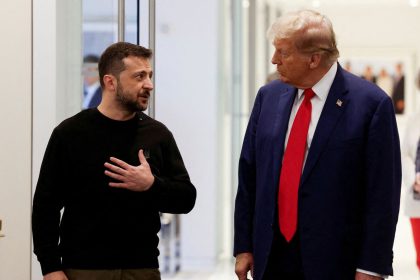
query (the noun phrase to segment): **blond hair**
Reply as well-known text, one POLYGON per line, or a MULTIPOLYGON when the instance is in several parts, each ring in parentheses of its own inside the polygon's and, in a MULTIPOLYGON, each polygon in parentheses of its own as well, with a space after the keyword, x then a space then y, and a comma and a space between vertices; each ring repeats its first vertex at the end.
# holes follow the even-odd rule
POLYGON ((313 10, 300 10, 300 11, 288 13, 282 16, 275 21, 267 31, 267 37, 272 42, 283 39, 292 39, 296 48, 299 52, 312 54, 313 53, 320 53, 325 57, 325 61, 328 65, 332 65, 336 61, 339 56, 334 32, 331 21, 325 16, 313 10))

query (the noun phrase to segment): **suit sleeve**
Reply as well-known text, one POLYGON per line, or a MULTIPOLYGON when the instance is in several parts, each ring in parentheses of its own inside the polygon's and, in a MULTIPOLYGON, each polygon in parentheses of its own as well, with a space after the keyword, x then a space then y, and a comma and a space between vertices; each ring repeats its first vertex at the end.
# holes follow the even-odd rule
POLYGON ((190 212, 194 207, 196 199, 196 190, 194 186, 191 182, 180 153, 172 134, 168 130, 167 141, 163 144, 162 153, 164 157, 164 162, 163 171, 159 176, 155 175, 155 180, 150 190, 155 195, 158 206, 160 212, 177 214, 190 212))
POLYGON ((394 111, 391 99, 387 97, 382 99, 378 106, 370 123, 366 148, 366 165, 365 215, 362 244, 358 267, 363 270, 372 271, 384 275, 393 275, 392 267, 393 255, 392 249, 398 217, 401 187, 401 160, 399 138, 394 111))
POLYGON ((256 187, 256 144, 255 142, 262 97, 260 91, 257 95, 247 128, 244 138, 242 149, 239 161, 238 180, 238 188, 235 202, 234 223, 234 256, 240 253, 249 252, 253 252, 252 238, 256 187))

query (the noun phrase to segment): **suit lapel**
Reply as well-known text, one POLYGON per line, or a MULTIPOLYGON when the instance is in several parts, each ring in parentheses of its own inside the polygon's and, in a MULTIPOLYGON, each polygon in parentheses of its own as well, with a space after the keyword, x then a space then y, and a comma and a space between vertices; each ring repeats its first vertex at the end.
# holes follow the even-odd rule
POLYGON ((302 185, 309 175, 316 163, 319 157, 329 141, 331 133, 333 132, 349 101, 346 97, 347 89, 345 85, 343 73, 341 68, 339 65, 336 76, 330 90, 315 131, 303 171, 301 182, 302 185))

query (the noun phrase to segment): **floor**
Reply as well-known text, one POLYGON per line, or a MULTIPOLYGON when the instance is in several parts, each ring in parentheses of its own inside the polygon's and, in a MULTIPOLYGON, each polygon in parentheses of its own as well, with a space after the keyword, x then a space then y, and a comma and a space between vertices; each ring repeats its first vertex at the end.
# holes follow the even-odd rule
MULTIPOLYGON (((408 218, 403 215, 401 210, 394 246, 394 277, 390 277, 391 280, 420 280, 420 276, 415 265, 415 254, 411 234, 411 230, 408 218)), ((232 280, 237 279, 234 274, 233 264, 233 260, 227 260, 220 263, 217 268, 210 272, 196 271, 184 271, 180 272, 175 275, 163 275, 162 280, 232 280)))

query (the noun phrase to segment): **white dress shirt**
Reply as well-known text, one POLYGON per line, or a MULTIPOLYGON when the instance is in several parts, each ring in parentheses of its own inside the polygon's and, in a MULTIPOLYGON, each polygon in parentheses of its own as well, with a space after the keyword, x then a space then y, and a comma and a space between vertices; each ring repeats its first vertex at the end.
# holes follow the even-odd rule
MULTIPOLYGON (((304 163, 305 164, 306 160, 317 125, 321 115, 322 110, 324 106, 329 92, 336 75, 338 66, 336 61, 321 80, 316 83, 312 88, 315 94, 315 96, 311 99, 312 109, 311 118, 308 130, 307 140, 307 144, 304 163)), ((289 120, 288 128, 286 136, 285 149, 289 138, 291 128, 296 115, 299 108, 304 99, 303 93, 305 89, 298 89, 298 93, 294 101, 289 120)), ((381 277, 386 279, 388 276, 381 275, 373 272, 367 271, 361 269, 357 269, 357 271, 374 276, 381 277)))
MULTIPOLYGON (((337 63, 334 63, 329 70, 320 81, 313 86, 312 89, 316 95, 311 99, 312 109, 311 118, 308 131, 307 140, 307 144, 305 156, 305 162, 311 144, 314 133, 329 92, 337 72, 337 63)), ((303 95, 304 89, 298 89, 298 93, 296 96, 290 115, 288 128, 286 136, 285 147, 286 147, 289 137, 291 128, 299 107, 303 101, 304 97, 303 95)))

